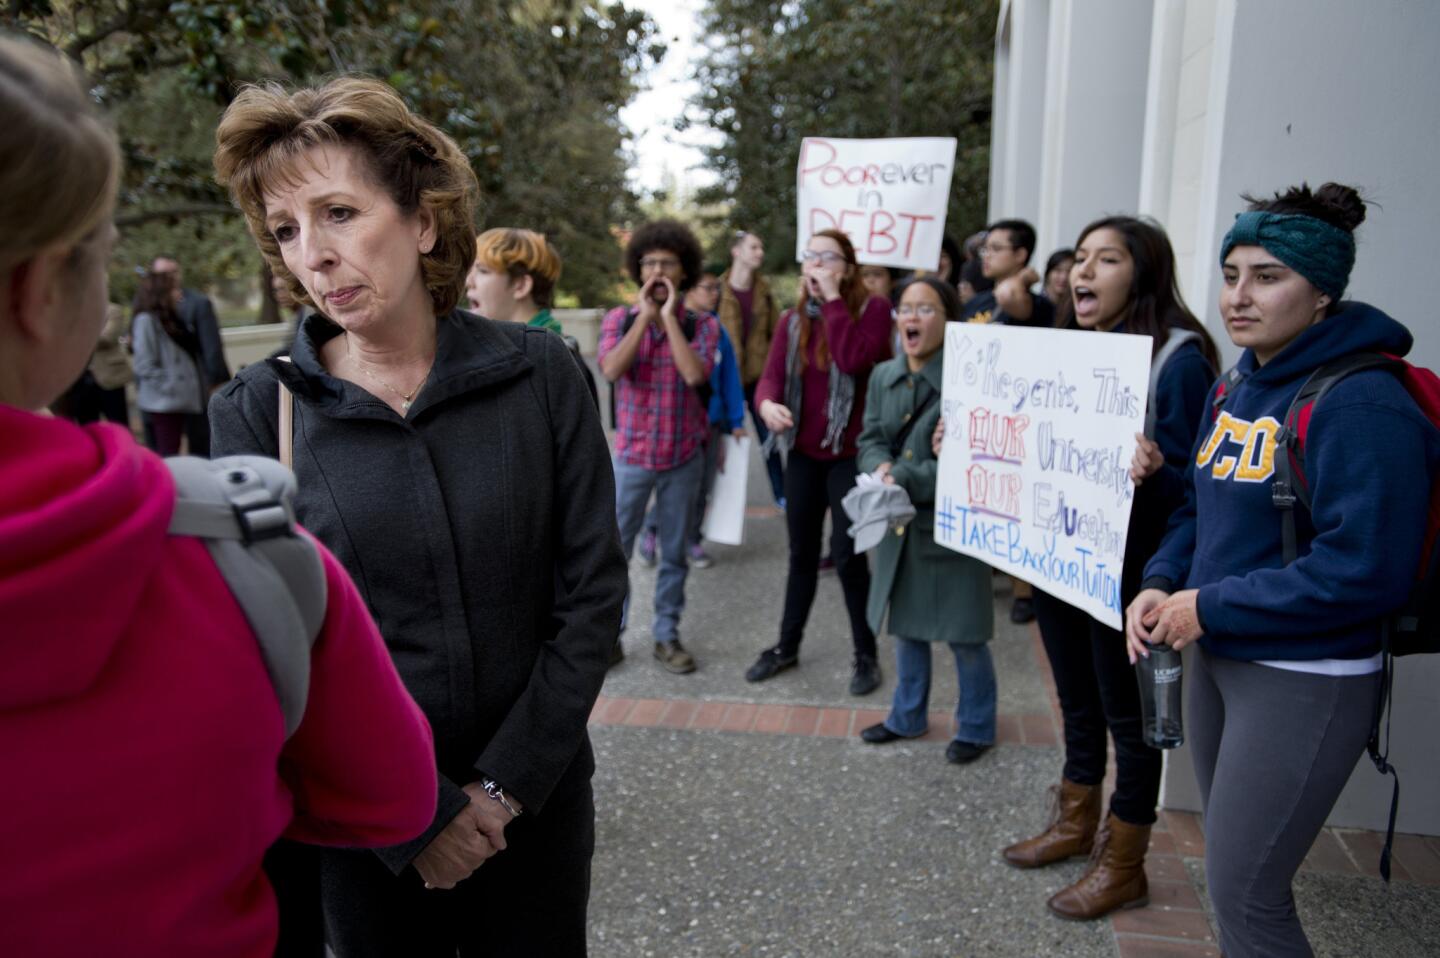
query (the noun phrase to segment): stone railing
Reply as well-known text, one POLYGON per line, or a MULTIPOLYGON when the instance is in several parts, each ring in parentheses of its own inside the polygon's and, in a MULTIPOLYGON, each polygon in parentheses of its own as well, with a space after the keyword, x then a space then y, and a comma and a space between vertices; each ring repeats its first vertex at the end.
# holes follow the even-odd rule
MULTIPOLYGON (((220 331, 227 362, 236 373, 245 366, 264 359, 272 353, 289 345, 294 332, 293 323, 284 323, 225 328, 220 331)), ((568 334, 576 338, 584 355, 593 358, 597 348, 603 310, 597 309, 582 308, 578 309, 557 309, 552 312, 568 334)))

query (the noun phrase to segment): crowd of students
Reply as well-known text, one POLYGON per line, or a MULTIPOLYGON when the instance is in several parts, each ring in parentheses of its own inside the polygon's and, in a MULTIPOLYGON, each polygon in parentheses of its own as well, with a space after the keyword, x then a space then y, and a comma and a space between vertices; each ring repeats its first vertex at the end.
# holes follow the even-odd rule
POLYGON ((851 630, 853 696, 881 686, 877 632, 894 638, 897 681, 888 716, 859 735, 873 746, 925 734, 934 642, 950 647, 961 689, 947 761, 973 763, 995 744, 997 698, 990 568, 933 542, 945 324, 987 322, 1149 336, 1156 364, 1152 429, 1137 437, 1123 581, 1123 635, 1042 591, 1017 596, 1012 619, 1036 618, 1064 718, 1064 762, 1049 823, 1001 853, 1019 869, 1090 855, 1085 872, 1047 902, 1058 916, 1084 921, 1148 902, 1145 862, 1160 783, 1161 755, 1143 740, 1135 660, 1197 642, 1188 726, 1204 808, 1207 883, 1226 955, 1309 955, 1290 885, 1365 745, 1379 692, 1381 621, 1406 599, 1420 556, 1440 437, 1389 368, 1367 368, 1338 380, 1310 419, 1305 455, 1308 502, 1288 526, 1276 520, 1271 484, 1288 407, 1314 371, 1354 354, 1405 355, 1411 333, 1375 307, 1344 300, 1366 206, 1349 186, 1297 187, 1249 203, 1221 244, 1221 321, 1242 358, 1223 378, 1215 342, 1180 298, 1172 248, 1160 224, 1128 215, 1098 218, 1036 272, 1034 228, 1010 218, 944 250, 932 275, 860 264, 847 234, 827 229, 807 239, 795 304, 780 310, 762 273, 763 238, 735 233, 727 269, 707 268, 696 235, 671 219, 632 231, 622 257, 637 294, 604 316, 596 359, 614 394, 614 448, 606 445, 595 378, 551 310, 562 260, 543 235, 519 228, 474 233, 475 178, 457 145, 379 82, 346 76, 309 89, 248 86, 224 112, 214 163, 288 300, 304 308, 289 354, 228 375, 210 307, 182 289, 177 262, 159 257, 142 280, 131 331, 140 408, 157 452, 281 457, 298 484, 285 509, 317 552, 325 583, 304 719, 288 737, 274 709, 256 621, 226 596, 230 585, 202 539, 166 534, 176 494, 167 468, 135 444, 113 399, 124 320, 104 295, 119 163, 115 138, 63 57, 0 36, 0 118, 13 136, 0 149, 7 227, 0 239, 0 604, 8 679, 0 682, 5 764, 30 770, 0 828, 12 865, 0 886, 8 938, 22 950, 77 955, 106 940, 112 953, 319 954, 583 954, 594 826, 587 719, 607 669, 623 657, 631 554, 657 566, 652 655, 671 674, 698 667, 680 632, 689 566, 708 566, 699 526, 727 438, 755 431, 790 543, 781 622, 744 677, 762 683, 796 667, 820 572, 825 524, 851 630), (856 545, 843 501, 857 485, 904 490, 910 518, 856 545), (34 415, 66 394, 66 410, 101 410, 122 428, 34 415), (105 590, 103 616, 65 600, 77 575, 105 590), (122 814, 88 814, 92 781, 104 781, 122 814), (1102 808, 1108 739, 1115 742, 1116 790, 1102 808))

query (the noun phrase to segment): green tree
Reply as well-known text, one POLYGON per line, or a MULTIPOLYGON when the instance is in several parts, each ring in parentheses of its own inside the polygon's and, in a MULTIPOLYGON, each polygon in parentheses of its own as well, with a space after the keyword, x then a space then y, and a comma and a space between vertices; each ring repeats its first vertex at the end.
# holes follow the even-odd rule
POLYGON ((993 45, 999 5, 991 0, 710 0, 703 20, 708 49, 695 71, 702 90, 694 105, 698 119, 722 132, 723 142, 707 151, 707 164, 719 175, 719 183, 700 199, 723 201, 729 210, 727 226, 755 231, 766 239, 768 265, 775 270, 793 270, 796 229, 796 168, 801 140, 807 136, 866 138, 900 136, 954 136, 959 143, 947 215, 947 232, 958 237, 984 225, 987 204, 993 45))
MULTIPOLYGON (((566 257, 562 288, 584 300, 598 300, 613 285, 618 257, 610 230, 633 210, 635 199, 626 186, 619 108, 633 95, 635 78, 664 52, 648 19, 620 4, 572 0, 329 0, 323 3, 277 0, 236 3, 173 2, 166 0, 11 0, 0 11, 0 22, 50 43, 80 62, 93 82, 94 92, 116 115, 127 167, 116 219, 123 233, 111 279, 121 300, 133 290, 134 268, 159 251, 173 251, 187 263, 187 282, 210 284, 262 276, 260 261, 241 221, 213 180, 210 161, 217 118, 241 84, 263 78, 303 84, 336 72, 365 72, 387 80, 419 111, 455 137, 470 158, 483 189, 480 225, 522 225, 547 231, 566 257)), ((266 283, 260 289, 273 315, 266 283)))

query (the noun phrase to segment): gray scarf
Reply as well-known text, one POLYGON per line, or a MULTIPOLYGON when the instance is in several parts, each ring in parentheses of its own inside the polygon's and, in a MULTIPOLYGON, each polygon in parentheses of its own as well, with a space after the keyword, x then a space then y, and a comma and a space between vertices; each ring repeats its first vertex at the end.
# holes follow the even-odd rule
MULTIPOLYGON (((800 366, 799 333, 801 319, 798 311, 791 313, 787 328, 786 376, 784 389, 785 403, 791 412, 796 426, 782 434, 772 433, 761 449, 767 457, 776 447, 788 455, 794 444, 794 439, 802 417, 803 378, 800 366)), ((836 455, 841 453, 855 398, 855 383, 853 377, 841 371, 832 356, 829 371, 828 393, 826 407, 827 424, 821 446, 836 455)), ((821 306, 812 299, 807 299, 805 308, 807 316, 813 325, 821 322, 821 306)))

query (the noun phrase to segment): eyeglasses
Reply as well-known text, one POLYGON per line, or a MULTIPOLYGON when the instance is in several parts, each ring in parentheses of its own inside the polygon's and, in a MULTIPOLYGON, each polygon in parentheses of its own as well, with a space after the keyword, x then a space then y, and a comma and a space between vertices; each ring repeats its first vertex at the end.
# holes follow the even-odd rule
POLYGON ((680 268, 680 260, 670 257, 650 257, 639 260, 639 266, 641 270, 658 270, 667 272, 680 268))
POLYGON ((922 319, 931 319, 940 314, 939 310, 932 305, 928 304, 915 305, 911 304, 902 304, 896 308, 895 313, 898 318, 907 318, 911 316, 916 316, 922 319))
POLYGON ((840 265, 847 261, 843 255, 827 250, 823 251, 807 250, 802 251, 801 258, 804 263, 816 263, 827 266, 840 265))
POLYGON ((719 283, 703 283, 697 284, 697 288, 702 291, 714 293, 720 291, 720 287, 719 283))
POLYGON ((979 252, 982 256, 998 254, 1006 251, 1015 249, 1014 245, 992 245, 988 243, 980 247, 979 252))

